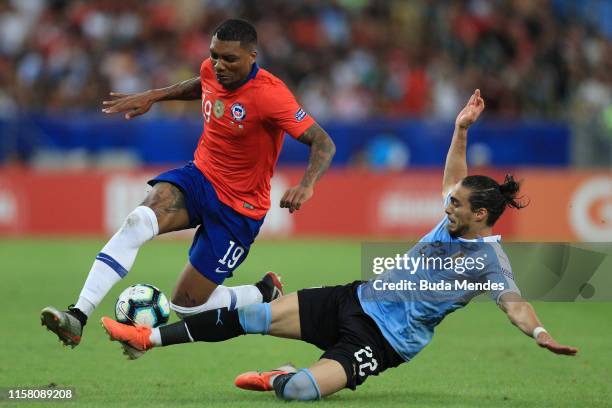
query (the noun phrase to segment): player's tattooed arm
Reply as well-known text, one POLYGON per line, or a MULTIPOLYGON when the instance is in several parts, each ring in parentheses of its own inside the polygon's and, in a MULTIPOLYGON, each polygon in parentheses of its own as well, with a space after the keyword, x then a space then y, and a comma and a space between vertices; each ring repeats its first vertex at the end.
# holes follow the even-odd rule
POLYGON ((133 94, 125 94, 113 92, 110 93, 112 100, 103 101, 103 112, 108 114, 125 112, 125 118, 129 119, 146 113, 154 103, 167 100, 193 100, 201 98, 201 86, 200 77, 196 77, 178 83, 165 88, 149 90, 144 92, 133 94))
POLYGON ((335 145, 330 136, 317 123, 313 123, 303 134, 299 136, 298 140, 303 143, 310 146, 310 150, 309 163, 305 173, 299 185, 293 187, 286 191, 281 200, 280 205, 281 208, 288 208, 291 213, 299 209, 304 202, 311 198, 314 192, 314 184, 323 174, 329 167, 336 150, 335 145))
POLYGON ((158 93, 158 101, 173 100, 192 100, 201 99, 202 90, 200 78, 199 76, 178 83, 168 87, 153 91, 158 93))
POLYGON ((309 163, 304 176, 300 184, 306 187, 313 186, 316 181, 320 179, 324 172, 328 169, 336 150, 335 145, 330 136, 316 123, 315 123, 305 131, 298 139, 301 142, 310 146, 310 152, 309 163))
POLYGON ((484 109, 484 101, 480 94, 480 90, 476 89, 466 105, 458 115, 456 119, 454 132, 446 160, 443 179, 443 189, 442 193, 444 198, 454 185, 467 176, 468 172, 466 156, 467 140, 467 130, 478 118, 480 114, 484 109))

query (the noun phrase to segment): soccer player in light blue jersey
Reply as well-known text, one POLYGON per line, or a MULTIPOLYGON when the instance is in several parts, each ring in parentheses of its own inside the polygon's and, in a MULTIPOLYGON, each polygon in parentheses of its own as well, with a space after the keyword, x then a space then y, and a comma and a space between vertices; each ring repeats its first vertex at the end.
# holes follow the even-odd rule
POLYGON ((457 117, 453 137, 446 161, 442 192, 445 205, 445 217, 407 253, 380 262, 388 269, 367 282, 357 281, 347 285, 300 290, 269 303, 255 304, 234 310, 216 309, 188 317, 179 322, 153 329, 120 324, 109 318, 103 318, 103 325, 113 340, 126 342, 136 349, 145 351, 155 347, 198 341, 223 341, 240 335, 257 333, 302 340, 325 350, 320 360, 310 367, 299 370, 289 366, 262 373, 252 372, 242 374, 235 380, 239 388, 262 391, 275 391, 278 397, 287 400, 316 400, 345 388, 354 389, 368 377, 410 360, 430 342, 435 328, 448 314, 468 304, 475 296, 487 292, 513 323, 525 334, 534 338, 537 345, 557 354, 575 355, 578 349, 557 343, 543 327, 530 304, 523 299, 515 283, 509 262, 499 243, 501 237, 492 233, 493 226, 508 206, 519 209, 523 206, 517 199, 519 184, 509 175, 501 185, 487 176, 468 176, 466 157, 467 131, 484 109, 484 101, 477 89, 457 117))

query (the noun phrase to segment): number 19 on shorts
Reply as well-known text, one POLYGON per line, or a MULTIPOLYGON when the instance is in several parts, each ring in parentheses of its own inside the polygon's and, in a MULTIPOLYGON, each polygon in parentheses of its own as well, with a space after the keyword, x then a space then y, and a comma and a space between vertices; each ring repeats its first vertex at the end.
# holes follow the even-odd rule
POLYGON ((229 269, 234 268, 246 250, 240 246, 236 245, 235 241, 229 241, 229 246, 224 256, 220 259, 218 261, 220 264, 225 266, 229 269))

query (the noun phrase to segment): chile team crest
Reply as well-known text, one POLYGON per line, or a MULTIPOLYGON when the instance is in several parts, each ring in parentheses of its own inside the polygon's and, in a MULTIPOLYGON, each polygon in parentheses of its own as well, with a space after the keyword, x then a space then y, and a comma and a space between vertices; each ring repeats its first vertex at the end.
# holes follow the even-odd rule
POLYGON ((234 120, 239 121, 243 121, 246 117, 246 110, 242 104, 238 103, 235 103, 231 106, 230 111, 232 116, 234 120))

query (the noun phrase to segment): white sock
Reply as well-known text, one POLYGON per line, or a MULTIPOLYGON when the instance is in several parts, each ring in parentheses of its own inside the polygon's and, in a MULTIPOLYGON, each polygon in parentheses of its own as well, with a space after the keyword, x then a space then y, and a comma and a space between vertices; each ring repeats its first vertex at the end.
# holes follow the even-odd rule
POLYGON ((95 305, 84 297, 80 296, 78 300, 75 305, 75 307, 82 311, 85 315, 90 316, 94 309, 95 309, 96 305, 95 305))
POLYGON ((161 338, 161 336, 159 328, 153 328, 149 338, 152 344, 157 347, 162 345, 161 338))
POLYGON ((240 285, 242 286, 231 287, 230 289, 235 293, 236 297, 236 304, 233 308, 237 308, 256 303, 263 303, 263 295, 257 287, 253 285, 240 285))
POLYGON ((231 287, 220 285, 212 292, 209 298, 204 304, 194 307, 183 307, 171 303, 171 307, 180 318, 189 316, 206 311, 227 307, 231 310, 254 303, 261 303, 263 300, 263 296, 257 287, 253 285, 246 285, 231 287))
POLYGON ((146 242, 158 234, 159 230, 157 219, 153 210, 145 206, 139 206, 133 212, 129 214, 122 226, 103 248, 96 258, 80 294, 76 306, 84 313, 89 316, 113 286, 127 274, 133 265, 139 248, 146 242))

